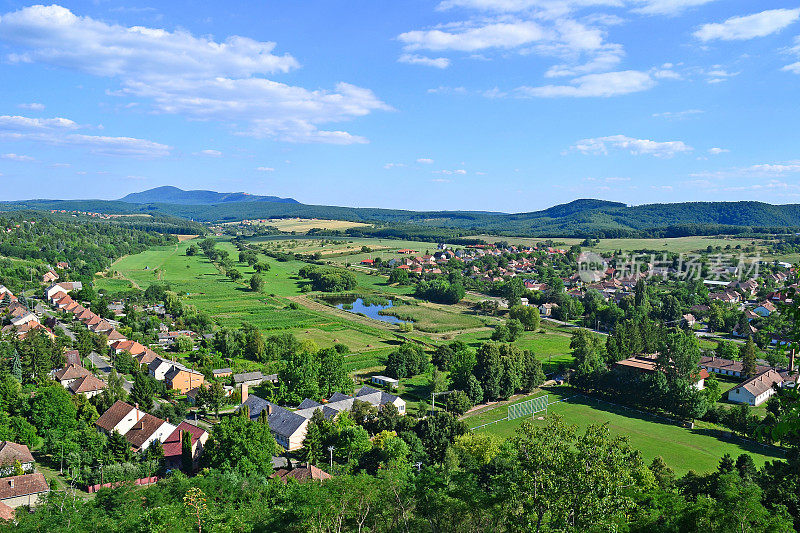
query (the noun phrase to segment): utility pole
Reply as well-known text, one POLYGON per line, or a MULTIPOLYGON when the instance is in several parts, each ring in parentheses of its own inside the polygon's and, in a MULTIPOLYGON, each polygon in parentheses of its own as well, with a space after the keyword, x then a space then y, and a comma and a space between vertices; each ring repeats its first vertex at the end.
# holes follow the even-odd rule
POLYGON ((330 454, 330 468, 332 472, 333 464, 333 452, 335 448, 333 445, 327 447, 327 448, 330 454))

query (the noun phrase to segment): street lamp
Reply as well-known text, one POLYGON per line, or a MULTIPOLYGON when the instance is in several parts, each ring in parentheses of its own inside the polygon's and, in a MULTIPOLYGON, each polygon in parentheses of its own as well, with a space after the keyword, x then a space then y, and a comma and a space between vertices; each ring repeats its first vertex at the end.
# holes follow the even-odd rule
POLYGON ((332 444, 331 446, 328 446, 327 448, 330 454, 330 468, 332 471, 333 463, 333 452, 335 448, 332 444))
POLYGON ((417 467, 419 473, 421 470, 421 468, 422 462, 417 462, 413 464, 417 467))

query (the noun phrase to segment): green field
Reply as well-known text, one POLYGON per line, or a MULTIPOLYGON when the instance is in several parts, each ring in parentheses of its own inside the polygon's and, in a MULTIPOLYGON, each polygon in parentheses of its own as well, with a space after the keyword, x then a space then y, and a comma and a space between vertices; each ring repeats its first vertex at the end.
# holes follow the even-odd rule
MULTIPOLYGON (((758 466, 769 460, 783 457, 761 446, 723 440, 700 429, 690 430, 658 418, 596 400, 574 395, 571 389, 555 388, 555 392, 547 391, 550 395, 548 412, 562 417, 567 423, 575 425, 582 431, 589 425, 608 423, 611 434, 628 436, 632 446, 640 451, 647 462, 660 455, 670 467, 680 475, 692 470, 699 472, 710 472, 716 468, 721 457, 727 453, 735 458, 742 453, 750 453, 758 466), (569 397, 568 402, 552 403, 569 397)), ((470 428, 503 418, 507 415, 507 408, 503 406, 464 419, 470 428)), ((477 431, 485 431, 505 437, 512 435, 525 418, 505 421, 483 427, 477 431)), ((539 396, 545 392, 530 396, 539 396)))
MULTIPOLYGON (((600 239, 600 243, 591 249, 598 252, 611 252, 619 250, 627 251, 648 250, 682 253, 704 250, 709 246, 724 248, 729 245, 733 248, 737 245, 746 246, 751 245, 753 239, 698 236, 652 239, 633 239, 629 238, 611 239, 600 239)), ((545 241, 540 238, 508 237, 502 237, 487 235, 479 235, 474 237, 483 239, 489 242, 495 242, 501 240, 514 244, 531 245, 545 241)), ((567 247, 581 243, 584 239, 572 238, 553 238, 552 241, 560 243, 567 247)))

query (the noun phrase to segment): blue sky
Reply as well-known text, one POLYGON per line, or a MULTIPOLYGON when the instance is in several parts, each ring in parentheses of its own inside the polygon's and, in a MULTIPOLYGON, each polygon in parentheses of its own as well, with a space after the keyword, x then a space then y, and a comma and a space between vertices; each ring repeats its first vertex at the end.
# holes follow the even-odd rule
POLYGON ((775 203, 800 203, 800 105, 800 2, 713 0, 483 0, 171 2, 67 2, 46 6, 0 0, 0 199, 57 198, 110 198, 161 185, 290 196, 304 203, 420 209, 462 209, 522 212, 589 196, 635 204, 672 201, 753 199, 775 203))

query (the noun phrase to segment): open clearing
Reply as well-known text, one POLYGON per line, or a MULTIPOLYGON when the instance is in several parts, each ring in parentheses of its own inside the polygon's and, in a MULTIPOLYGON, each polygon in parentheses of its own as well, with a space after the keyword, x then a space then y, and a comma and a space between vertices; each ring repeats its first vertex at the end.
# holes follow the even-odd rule
MULTIPOLYGON (((699 472, 710 472, 716 468, 721 457, 726 453, 735 458, 742 453, 750 453, 759 467, 766 461, 783 457, 768 448, 753 444, 724 440, 700 429, 689 430, 664 420, 597 400, 578 395, 570 389, 558 387, 549 391, 530 396, 533 397, 546 393, 550 394, 548 412, 562 417, 567 423, 575 425, 582 431, 590 425, 608 423, 611 434, 627 436, 632 446, 640 451, 648 464, 655 456, 660 456, 679 476, 691 470, 699 472), (566 398, 570 400, 557 403, 551 403, 566 398)), ((507 416, 507 406, 501 406, 464 419, 470 428, 507 416)), ((514 420, 500 422, 478 429, 505 437, 510 437, 528 416, 514 420)), ((545 413, 536 414, 537 419, 545 413)))

